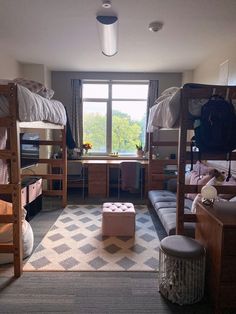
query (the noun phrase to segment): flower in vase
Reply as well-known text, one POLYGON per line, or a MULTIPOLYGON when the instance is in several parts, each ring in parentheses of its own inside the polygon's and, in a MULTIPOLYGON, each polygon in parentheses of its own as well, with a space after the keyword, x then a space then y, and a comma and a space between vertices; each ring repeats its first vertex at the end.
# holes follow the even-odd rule
POLYGON ((84 149, 86 154, 87 154, 88 150, 91 149, 92 149, 92 144, 90 142, 87 142, 83 143, 82 149, 83 148, 84 149))

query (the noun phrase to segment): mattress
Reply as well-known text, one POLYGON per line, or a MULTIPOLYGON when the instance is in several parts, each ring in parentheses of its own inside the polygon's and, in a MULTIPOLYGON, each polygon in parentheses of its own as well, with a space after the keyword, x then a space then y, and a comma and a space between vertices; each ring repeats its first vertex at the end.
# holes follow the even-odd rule
MULTIPOLYGON (((28 89, 21 85, 17 85, 17 94, 19 106, 19 121, 26 122, 38 121, 42 121, 49 122, 62 125, 66 125, 66 112, 64 107, 62 103, 56 100, 50 100, 32 92, 28 89)), ((0 117, 9 116, 9 105, 6 97, 0 95, 0 117)))

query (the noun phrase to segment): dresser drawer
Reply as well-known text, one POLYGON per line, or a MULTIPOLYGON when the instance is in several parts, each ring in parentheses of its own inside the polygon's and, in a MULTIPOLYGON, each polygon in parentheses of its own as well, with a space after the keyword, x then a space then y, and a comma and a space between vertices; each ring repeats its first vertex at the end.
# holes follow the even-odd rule
MULTIPOLYGON (((235 308, 236 306, 236 300, 235 295, 236 287, 236 283, 234 283, 227 285, 223 284, 220 286, 220 290, 219 294, 221 299, 221 302, 220 303, 222 308, 235 308)), ((230 311, 230 313, 234 313, 232 312, 230 311)))
POLYGON ((37 195, 37 184, 36 182, 34 183, 29 185, 28 188, 28 202, 30 203, 36 199, 37 195))
POLYGON ((235 229, 225 228, 224 231, 223 248, 223 254, 226 255, 235 255, 236 257, 236 227, 235 229))
POLYGON ((39 179, 33 183, 29 184, 28 187, 28 203, 30 203, 36 199, 36 198, 42 194, 42 178, 39 179))
POLYGON ((106 165, 89 165, 88 172, 88 174, 89 178, 93 179, 97 181, 99 181, 106 180, 107 174, 107 169, 106 165))
POLYGON ((106 188, 106 184, 92 183, 94 184, 89 184, 88 188, 89 190, 89 196, 92 197, 98 196, 102 197, 106 197, 107 190, 106 188))
POLYGON ((236 284, 236 266, 235 268, 236 262, 236 256, 223 256, 222 259, 222 265, 221 282, 225 282, 234 283, 236 284))
POLYGON ((42 179, 40 179, 36 181, 36 197, 40 196, 42 193, 42 179))

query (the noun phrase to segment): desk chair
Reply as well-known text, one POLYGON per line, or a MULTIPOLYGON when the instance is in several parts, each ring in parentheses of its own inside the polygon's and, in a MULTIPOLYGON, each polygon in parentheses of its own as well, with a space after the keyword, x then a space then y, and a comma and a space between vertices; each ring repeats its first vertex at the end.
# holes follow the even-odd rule
POLYGON ((71 187, 80 187, 82 184, 82 196, 84 200, 85 194, 85 181, 84 168, 82 162, 75 161, 77 162, 68 162, 67 167, 67 175, 68 185, 71 187))
POLYGON ((141 200, 143 196, 143 177, 142 166, 140 162, 121 162, 119 169, 118 178, 118 199, 120 199, 120 194, 121 190, 126 191, 128 191, 132 193, 136 193, 139 192, 141 200))

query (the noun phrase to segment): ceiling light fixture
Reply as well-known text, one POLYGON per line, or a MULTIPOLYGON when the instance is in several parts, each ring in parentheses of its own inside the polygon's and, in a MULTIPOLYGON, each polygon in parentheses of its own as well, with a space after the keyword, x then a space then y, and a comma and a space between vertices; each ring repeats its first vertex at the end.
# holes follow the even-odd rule
POLYGON ((163 25, 163 24, 162 22, 154 21, 156 22, 151 22, 148 27, 149 30, 153 32, 156 32, 162 29, 163 25))
POLYGON ((98 23, 99 37, 100 37, 101 47, 102 51, 105 56, 114 56, 117 52, 118 47, 117 43, 118 39, 118 17, 114 16, 97 16, 96 18, 98 23))

